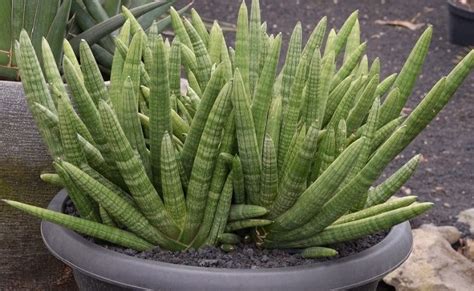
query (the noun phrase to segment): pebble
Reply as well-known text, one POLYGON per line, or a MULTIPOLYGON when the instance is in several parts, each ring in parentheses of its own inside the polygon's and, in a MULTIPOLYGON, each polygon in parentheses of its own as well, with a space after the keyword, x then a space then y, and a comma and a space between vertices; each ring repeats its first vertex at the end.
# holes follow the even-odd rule
POLYGON ((412 190, 409 188, 405 186, 403 186, 402 185, 401 190, 405 193, 403 194, 410 195, 412 194, 412 190))
POLYGON ((472 209, 467 209, 459 213, 458 218, 458 222, 460 222, 469 225, 471 234, 474 234, 474 208, 470 208, 472 209))
POLYGON ((466 257, 472 261, 474 261, 474 239, 467 239, 463 241, 463 245, 461 248, 461 253, 466 257))

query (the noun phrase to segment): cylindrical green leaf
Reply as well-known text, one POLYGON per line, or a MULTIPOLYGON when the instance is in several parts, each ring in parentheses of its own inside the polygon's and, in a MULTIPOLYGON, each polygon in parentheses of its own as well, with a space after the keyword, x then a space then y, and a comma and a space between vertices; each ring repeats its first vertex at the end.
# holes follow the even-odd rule
POLYGON ((114 243, 121 246, 134 249, 138 251, 144 251, 153 248, 153 245, 149 242, 141 238, 130 232, 98 223, 68 215, 37 207, 10 200, 1 200, 12 206, 40 218, 63 226, 83 234, 114 243))
POLYGON ((181 183, 175 149, 170 136, 166 131, 163 136, 163 140, 161 144, 161 170, 162 175, 161 178, 164 204, 166 209, 170 215, 178 225, 183 225, 186 215, 186 209, 185 198, 183 188, 181 183))

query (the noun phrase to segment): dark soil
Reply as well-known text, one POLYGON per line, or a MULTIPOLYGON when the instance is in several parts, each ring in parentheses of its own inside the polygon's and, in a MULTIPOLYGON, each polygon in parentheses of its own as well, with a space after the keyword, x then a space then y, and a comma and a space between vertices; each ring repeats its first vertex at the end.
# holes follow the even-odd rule
POLYGON ((383 232, 365 238, 333 246, 339 253, 336 257, 320 259, 306 259, 301 256, 297 250, 284 250, 276 249, 270 250, 257 248, 254 244, 238 244, 233 252, 224 252, 220 248, 212 247, 208 247, 196 250, 192 249, 184 252, 174 252, 162 250, 158 247, 152 250, 144 252, 139 252, 114 246, 105 246, 106 248, 135 257, 169 263, 203 267, 224 268, 247 269, 268 268, 287 267, 311 264, 320 261, 325 261, 350 256, 369 248, 381 241, 387 234, 383 232))
MULTIPOLYGON (((283 250, 277 249, 271 250, 258 248, 253 244, 238 244, 233 252, 225 252, 216 247, 208 247, 196 250, 192 249, 181 252, 176 252, 164 250, 157 247, 149 251, 139 252, 132 249, 125 248, 91 238, 90 236, 85 238, 106 248, 120 253, 139 258, 175 264, 203 267, 224 268, 247 269, 287 267, 311 264, 317 262, 326 261, 353 255, 369 248, 375 245, 385 238, 388 232, 383 231, 360 239, 328 246, 337 250, 339 255, 330 258, 312 259, 306 259, 301 256, 299 250, 283 250)), ((79 216, 71 200, 68 199, 65 206, 64 213, 76 216, 79 216)))
MULTIPOLYGON (((448 14, 446 0, 398 0, 303 0, 287 1, 261 0, 262 19, 268 22, 269 29, 272 33, 283 32, 284 44, 283 51, 286 51, 290 33, 297 21, 302 21, 305 39, 322 16, 327 16, 330 26, 340 27, 353 10, 358 10, 363 40, 368 40, 367 54, 371 60, 380 57, 382 66, 382 78, 394 72, 399 72, 405 60, 416 41, 428 24, 433 25, 434 31, 432 42, 423 70, 405 110, 408 114, 435 83, 443 76, 449 73, 458 57, 467 53, 465 48, 453 45, 448 42, 448 14), (403 20, 425 24, 421 29, 414 31, 404 28, 377 24, 375 20, 403 20)), ((439 225, 456 225, 465 235, 469 235, 469 229, 457 222, 456 214, 465 209, 474 207, 474 89, 474 73, 463 84, 451 101, 431 124, 387 169, 383 178, 393 172, 411 157, 418 153, 423 154, 424 158, 415 175, 397 195, 403 196, 409 194, 418 195, 420 200, 434 202, 435 206, 431 211, 412 221, 415 227, 425 223, 433 223, 439 225)), ((201 0, 195 1, 194 8, 204 17, 234 23, 240 1, 201 0)), ((230 32, 225 35, 233 46, 234 33, 230 32)))

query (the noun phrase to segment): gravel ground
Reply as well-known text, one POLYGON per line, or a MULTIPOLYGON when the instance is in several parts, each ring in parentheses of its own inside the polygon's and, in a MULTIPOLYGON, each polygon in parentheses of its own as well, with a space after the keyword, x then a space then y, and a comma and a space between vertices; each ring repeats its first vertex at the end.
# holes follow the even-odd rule
MULTIPOLYGON (((328 16, 330 26, 339 27, 351 12, 358 9, 363 40, 368 40, 367 52, 370 60, 380 56, 382 63, 382 78, 400 70, 413 45, 427 25, 433 25, 434 33, 430 51, 414 91, 407 105, 406 112, 410 111, 423 97, 432 86, 454 66, 456 57, 467 52, 465 48, 450 44, 447 38, 448 30, 448 12, 445 0, 420 0, 416 1, 374 0, 297 0, 289 1, 261 0, 262 15, 272 33, 283 32, 284 44, 288 43, 289 35, 297 21, 301 21, 304 29, 304 37, 307 38, 313 27, 321 17, 328 16), (378 24, 376 20, 406 20, 422 24, 422 27, 414 31, 404 28, 378 24)), ((424 158, 413 178, 408 182, 399 195, 414 194, 419 196, 420 200, 435 202, 435 207, 430 212, 414 220, 412 225, 417 226, 423 223, 434 223, 440 225, 455 225, 462 230, 465 235, 469 235, 468 228, 461 224, 456 223, 456 215, 464 209, 474 207, 474 161, 472 157, 474 149, 474 105, 472 101, 474 96, 474 73, 464 83, 452 100, 431 124, 386 170, 387 176, 416 153, 422 153, 424 158)), ((240 1, 200 0, 195 3, 194 7, 203 17, 235 23, 238 8, 240 1)), ((235 35, 230 31, 226 36, 231 45, 235 35)))

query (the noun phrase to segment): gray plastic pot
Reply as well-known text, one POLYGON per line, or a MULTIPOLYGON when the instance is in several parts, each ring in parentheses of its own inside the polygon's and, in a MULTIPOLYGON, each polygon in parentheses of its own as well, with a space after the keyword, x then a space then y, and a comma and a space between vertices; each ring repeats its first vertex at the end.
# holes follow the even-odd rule
POLYGON ((454 44, 466 46, 470 45, 474 45, 474 11, 468 9, 467 7, 460 4, 458 0, 448 0, 449 20, 449 37, 450 41, 454 44))
MULTIPOLYGON (((229 290, 370 290, 374 290, 381 278, 405 261, 411 252, 412 242, 411 228, 408 222, 403 223, 392 228, 386 238, 376 245, 355 255, 327 262, 295 267, 250 270, 244 269, 203 268, 150 261, 136 258, 108 250, 85 239, 77 233, 51 223, 43 221, 41 225, 41 231, 44 242, 53 255, 68 265, 73 268, 76 282, 81 290, 229 290)), ((49 204, 49 209, 57 211, 63 211, 67 195, 67 191, 61 190, 49 204)))

